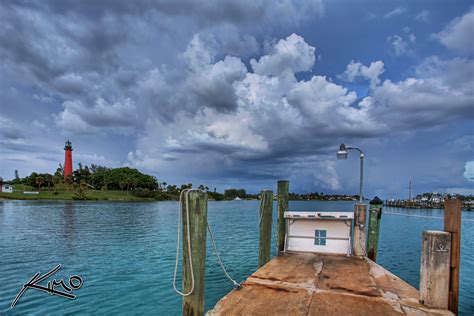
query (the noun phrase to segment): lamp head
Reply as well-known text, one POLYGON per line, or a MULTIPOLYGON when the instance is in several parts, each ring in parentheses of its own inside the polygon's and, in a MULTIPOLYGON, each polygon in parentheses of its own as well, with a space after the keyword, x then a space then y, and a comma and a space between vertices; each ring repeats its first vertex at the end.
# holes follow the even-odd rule
POLYGON ((347 159, 348 153, 344 144, 341 144, 339 149, 337 153, 337 159, 339 160, 343 160, 347 159))

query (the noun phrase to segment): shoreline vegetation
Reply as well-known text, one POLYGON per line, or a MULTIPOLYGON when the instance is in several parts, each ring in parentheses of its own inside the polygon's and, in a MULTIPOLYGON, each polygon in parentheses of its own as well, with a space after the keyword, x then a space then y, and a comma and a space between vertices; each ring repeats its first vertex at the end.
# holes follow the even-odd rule
MULTIPOLYGON (((87 189, 81 193, 78 189, 48 189, 38 189, 34 187, 19 185, 14 185, 14 191, 11 193, 0 192, 0 200, 41 200, 64 201, 119 201, 136 202, 159 201, 178 201, 181 188, 177 189, 177 192, 171 193, 163 190, 149 191, 145 191, 145 196, 141 196, 142 194, 135 191, 110 190, 104 191, 92 189, 87 189), (23 191, 30 192, 39 192, 36 194, 24 194, 23 191)), ((204 187, 203 191, 207 192, 210 201, 254 200, 259 200, 259 194, 247 194, 244 189, 230 189, 223 191, 225 193, 206 191, 204 187), (238 195, 235 191, 240 191, 238 195)), ((304 194, 290 193, 289 200, 328 201, 358 201, 358 195, 325 195, 322 193, 314 193, 304 194)), ((190 187, 186 184, 186 188, 190 187)))
MULTIPOLYGON (((79 162, 79 168, 74 171, 72 176, 64 178, 63 173, 63 167, 61 163, 54 174, 32 172, 28 177, 19 178, 19 172, 15 169, 15 179, 4 182, 13 186, 13 193, 0 192, 0 199, 27 200, 56 200, 60 201, 69 200, 96 201, 178 201, 182 190, 194 187, 207 193, 209 200, 221 201, 238 200, 255 200, 259 198, 259 194, 248 194, 244 188, 237 189, 231 188, 227 189, 222 193, 201 184, 195 187, 191 183, 183 184, 179 186, 158 181, 156 177, 142 173, 136 169, 127 167, 117 168, 111 168, 96 165, 84 166, 79 162)), ((291 200, 354 201, 358 200, 358 195, 327 195, 323 193, 315 192, 303 194, 293 193, 288 194, 291 200)))
MULTIPOLYGON (((84 166, 80 163, 71 177, 64 177, 63 168, 61 163, 54 174, 34 172, 24 178, 20 178, 18 170, 15 171, 13 180, 3 182, 0 177, 0 187, 3 183, 12 185, 13 193, 0 192, 0 200, 49 200, 66 201, 71 200, 94 201, 134 201, 138 202, 153 201, 178 201, 182 190, 192 188, 196 188, 206 192, 210 201, 249 200, 259 200, 259 194, 249 194, 242 188, 237 189, 233 188, 226 189, 223 193, 202 184, 195 186, 190 183, 179 186, 158 181, 156 177, 142 173, 138 170, 127 167, 117 168, 112 168, 96 165, 84 166)), ((289 200, 312 201, 358 201, 359 195, 327 194, 322 192, 303 193, 289 193, 289 200)), ((443 197, 438 194, 424 193, 408 203, 398 203, 402 206, 409 206, 415 208, 422 204, 414 202, 428 200, 436 200, 436 206, 441 207, 443 197)), ((458 195, 463 201, 464 209, 472 209, 474 197, 458 195)), ((398 202, 405 202, 402 200, 385 201, 387 205, 396 207, 398 202)))

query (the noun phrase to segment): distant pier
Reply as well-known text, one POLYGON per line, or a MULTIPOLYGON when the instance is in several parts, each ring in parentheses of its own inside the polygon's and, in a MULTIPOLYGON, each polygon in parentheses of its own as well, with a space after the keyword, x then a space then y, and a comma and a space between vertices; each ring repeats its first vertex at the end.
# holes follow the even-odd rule
MULTIPOLYGON (((384 202, 384 206, 397 208, 418 209, 444 209, 444 201, 436 202, 427 201, 407 200, 401 200, 398 199, 394 200, 388 200, 384 202)), ((470 211, 474 210, 474 201, 462 201, 462 209, 465 210, 470 211)))

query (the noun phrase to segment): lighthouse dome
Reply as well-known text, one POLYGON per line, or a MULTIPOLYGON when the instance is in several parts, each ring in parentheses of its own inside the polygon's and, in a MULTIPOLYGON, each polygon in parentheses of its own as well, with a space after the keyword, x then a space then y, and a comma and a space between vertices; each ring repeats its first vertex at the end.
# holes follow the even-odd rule
POLYGON ((64 149, 66 150, 66 149, 68 150, 72 150, 72 145, 70 141, 68 139, 65 143, 65 145, 64 149))

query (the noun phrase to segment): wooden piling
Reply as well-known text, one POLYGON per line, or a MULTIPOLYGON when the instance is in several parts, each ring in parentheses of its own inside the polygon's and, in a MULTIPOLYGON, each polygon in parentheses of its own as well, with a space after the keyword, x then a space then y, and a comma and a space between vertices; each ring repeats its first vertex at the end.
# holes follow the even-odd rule
POLYGON ((378 242, 380 225, 382 210, 383 201, 376 197, 370 202, 369 217, 369 221, 367 241, 367 254, 368 258, 375 262, 376 262, 377 253, 378 249, 378 242))
POLYGON ((353 254, 356 256, 366 256, 366 204, 356 204, 355 209, 354 234, 353 232, 354 239, 353 242, 353 254))
POLYGON ((420 267, 420 302, 430 308, 444 309, 448 309, 449 295, 449 280, 450 268, 451 246, 451 237, 450 233, 441 231, 424 231, 423 233, 421 262, 420 267))
POLYGON ((449 310, 456 314, 458 313, 459 285, 460 254, 461 226, 461 199, 446 199, 444 203, 445 210, 444 221, 444 231, 451 233, 451 247, 450 270, 449 299, 449 310))
POLYGON ((263 190, 261 193, 260 216, 259 233, 259 267, 261 267, 267 263, 270 259, 271 240, 272 220, 273 198, 273 191, 269 190, 263 190))
POLYGON ((183 292, 188 293, 191 289, 192 285, 191 272, 189 261, 192 259, 194 278, 194 291, 188 296, 183 297, 182 304, 182 314, 185 316, 199 316, 204 315, 205 262, 206 252, 207 204, 207 194, 201 191, 193 190, 185 194, 185 199, 181 201, 183 211, 182 218, 183 228, 182 226, 183 246, 183 292), (190 229, 190 238, 192 258, 189 258, 187 236, 188 224, 190 229), (189 215, 189 223, 186 214, 186 207, 188 207, 189 215))
POLYGON ((289 181, 285 180, 279 180, 278 183, 278 221, 277 248, 279 252, 284 251, 285 242, 286 228, 286 222, 284 217, 284 213, 288 211, 289 189, 289 181))

